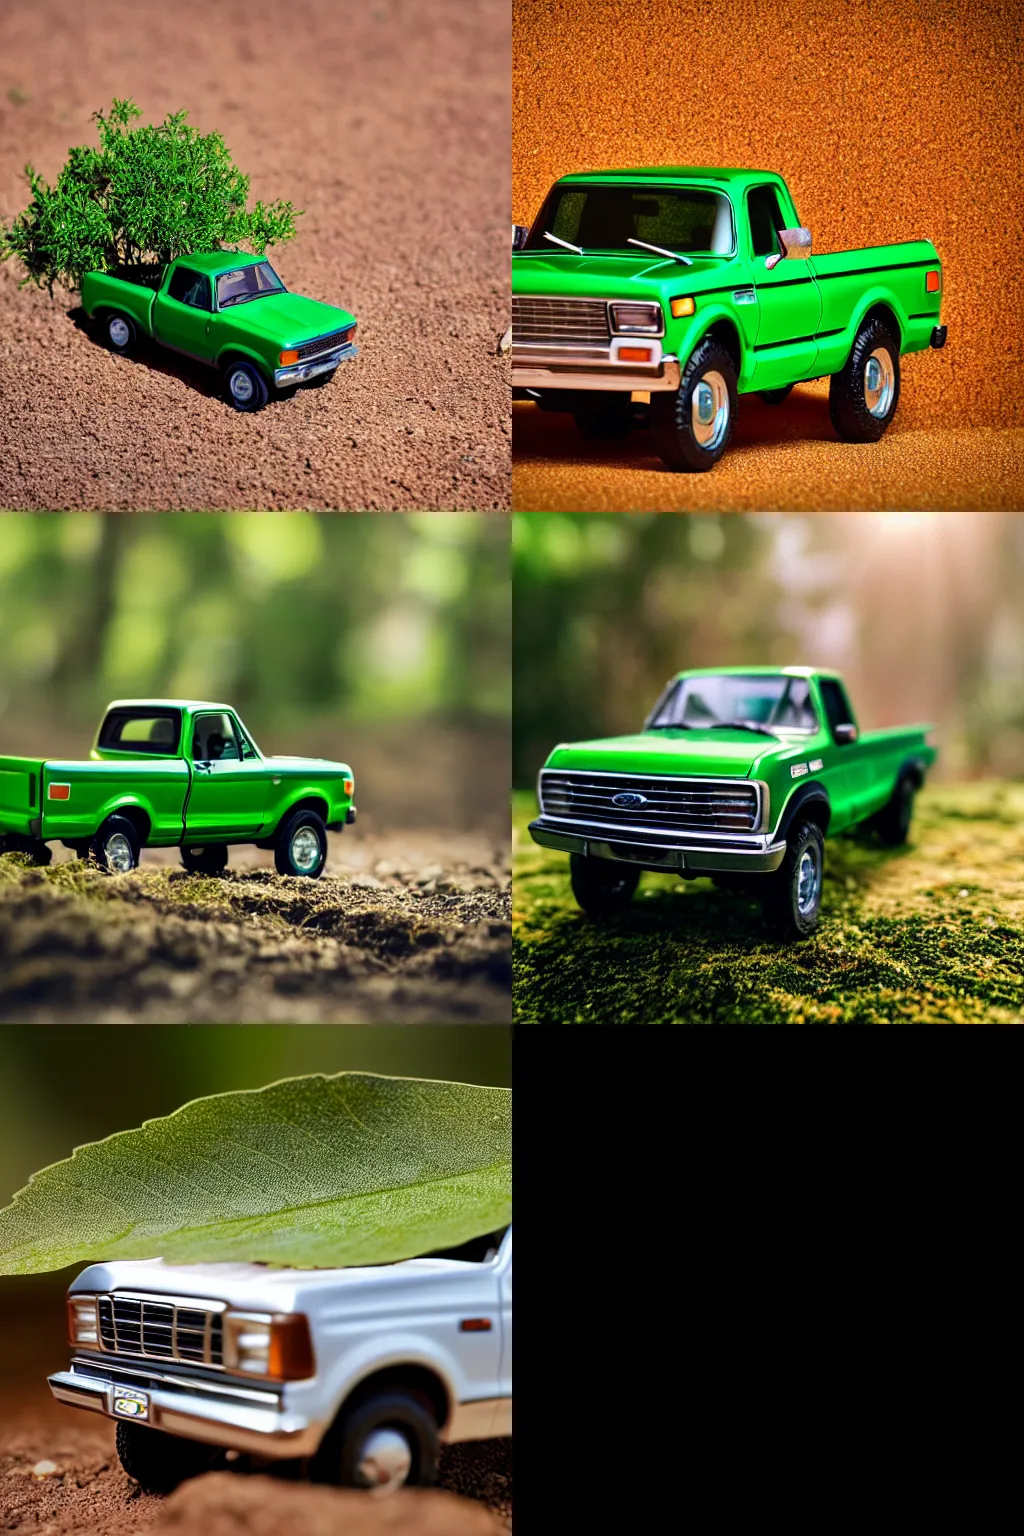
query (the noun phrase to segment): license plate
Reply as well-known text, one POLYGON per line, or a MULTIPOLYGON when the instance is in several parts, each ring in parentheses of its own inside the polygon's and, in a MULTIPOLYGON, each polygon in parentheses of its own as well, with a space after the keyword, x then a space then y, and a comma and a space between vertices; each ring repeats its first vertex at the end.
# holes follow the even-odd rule
POLYGON ((133 1389, 114 1388, 112 1395, 112 1409, 115 1416, 143 1421, 149 1418, 149 1394, 133 1389))

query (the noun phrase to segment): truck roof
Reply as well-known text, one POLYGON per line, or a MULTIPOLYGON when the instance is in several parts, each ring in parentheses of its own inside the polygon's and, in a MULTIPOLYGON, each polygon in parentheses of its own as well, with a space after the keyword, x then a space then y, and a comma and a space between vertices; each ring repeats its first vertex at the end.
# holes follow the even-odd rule
POLYGON ((574 172, 559 178, 559 184, 600 181, 605 178, 616 179, 704 180, 734 185, 738 188, 768 179, 778 181, 783 180, 778 172, 746 168, 701 167, 693 166, 662 166, 658 167, 630 167, 589 172, 574 172))
POLYGON ((225 272, 237 270, 242 267, 261 263, 266 257, 244 252, 222 251, 202 252, 184 254, 175 259, 185 261, 191 269, 211 275, 218 275, 225 272))
POLYGON ((732 666, 684 669, 674 675, 678 678, 697 676, 776 676, 781 675, 807 678, 820 677, 841 679, 842 674, 834 669, 790 665, 764 666, 766 665, 732 666))
POLYGON ((128 698, 113 700, 108 704, 106 713, 115 708, 172 707, 187 711, 208 710, 222 712, 227 711, 233 714, 237 713, 233 706, 211 701, 201 701, 176 698, 128 698))

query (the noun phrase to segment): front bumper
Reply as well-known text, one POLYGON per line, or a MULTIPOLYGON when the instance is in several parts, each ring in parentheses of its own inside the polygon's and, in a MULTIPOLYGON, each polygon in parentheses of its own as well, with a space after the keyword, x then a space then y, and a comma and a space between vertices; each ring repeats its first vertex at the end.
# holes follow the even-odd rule
POLYGON ((280 1390, 238 1386, 150 1370, 141 1363, 138 1371, 75 1359, 69 1371, 57 1372, 47 1379, 56 1400, 121 1421, 123 1416, 114 1412, 113 1401, 119 1387, 145 1391, 149 1397, 149 1417, 133 1420, 178 1436, 270 1458, 301 1458, 314 1454, 322 1437, 323 1426, 285 1408, 280 1390))
POLYGON ((591 832, 585 827, 570 831, 542 817, 530 823, 528 830, 535 843, 561 851, 625 862, 653 871, 707 873, 734 871, 753 873, 771 873, 780 867, 786 851, 786 842, 761 835, 715 839, 710 837, 667 843, 663 839, 649 840, 609 838, 606 832, 591 832))
POLYGON ((512 347, 512 384, 514 388, 541 389, 666 392, 679 390, 681 372, 678 358, 660 353, 660 342, 643 337, 617 338, 619 344, 648 345, 659 354, 657 362, 649 368, 618 360, 618 346, 572 349, 561 347, 512 347))
POLYGON ((324 354, 307 362, 276 369, 274 375, 275 387, 280 388, 302 383, 319 375, 334 371, 341 363, 354 359, 358 354, 358 348, 352 343, 348 343, 328 354, 324 354))

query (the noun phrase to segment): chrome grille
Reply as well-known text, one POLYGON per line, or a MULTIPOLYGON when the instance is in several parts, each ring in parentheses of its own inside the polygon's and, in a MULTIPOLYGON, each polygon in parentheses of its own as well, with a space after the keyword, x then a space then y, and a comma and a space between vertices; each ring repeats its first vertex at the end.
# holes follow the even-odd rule
POLYGON ((126 1296, 115 1292, 97 1297, 101 1348, 106 1352, 221 1367, 223 1363, 223 1309, 189 1305, 183 1302, 156 1297, 126 1296))
POLYGON ((568 347, 581 346, 609 346, 610 338, 607 303, 600 299, 564 299, 516 295, 513 299, 513 345, 522 347, 560 345, 568 347))
POLYGON ((615 827, 670 831, 725 832, 751 832, 757 827, 760 807, 758 786, 746 780, 727 781, 690 778, 548 770, 542 773, 540 785, 541 809, 543 816, 569 821, 615 827), (633 807, 613 805, 614 797, 627 793, 642 797, 642 803, 633 807))
POLYGON ((300 361, 305 361, 320 354, 334 350, 348 341, 354 327, 349 328, 320 337, 299 346, 297 350, 300 361))

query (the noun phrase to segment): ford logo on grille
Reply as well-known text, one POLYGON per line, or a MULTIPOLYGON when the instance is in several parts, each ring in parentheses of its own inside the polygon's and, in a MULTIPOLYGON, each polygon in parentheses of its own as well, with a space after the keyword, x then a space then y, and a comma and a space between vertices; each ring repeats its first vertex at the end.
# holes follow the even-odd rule
POLYGON ((631 809, 641 807, 647 803, 647 797, 642 794, 630 792, 616 794, 611 802, 613 806, 631 809))

